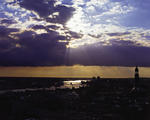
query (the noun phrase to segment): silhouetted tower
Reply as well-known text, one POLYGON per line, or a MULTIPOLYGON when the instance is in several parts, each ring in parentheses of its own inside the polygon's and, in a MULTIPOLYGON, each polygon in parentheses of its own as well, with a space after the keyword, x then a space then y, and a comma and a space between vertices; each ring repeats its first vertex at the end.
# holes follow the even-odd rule
POLYGON ((137 66, 136 65, 135 72, 135 85, 136 87, 139 82, 139 70, 137 66))
POLYGON ((135 72, 135 79, 139 79, 139 70, 137 66, 136 65, 135 72))

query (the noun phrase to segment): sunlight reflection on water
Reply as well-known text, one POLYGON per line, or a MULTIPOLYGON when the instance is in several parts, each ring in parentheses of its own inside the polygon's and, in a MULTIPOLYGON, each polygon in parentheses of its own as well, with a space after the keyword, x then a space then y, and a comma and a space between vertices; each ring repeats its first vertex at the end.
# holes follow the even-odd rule
POLYGON ((68 81, 63 81, 64 84, 62 86, 58 87, 53 86, 46 88, 29 88, 19 89, 5 90, 0 90, 0 94, 6 93, 9 92, 21 92, 32 91, 36 91, 41 90, 39 91, 44 90, 48 91, 51 90, 56 90, 58 88, 63 89, 70 88, 68 89, 77 88, 75 89, 86 86, 86 84, 82 84, 87 82, 91 80, 66 80, 68 81))
POLYGON ((86 82, 90 80, 70 80, 68 81, 64 81, 64 85, 60 88, 78 88, 83 86, 85 85, 81 83, 86 82))

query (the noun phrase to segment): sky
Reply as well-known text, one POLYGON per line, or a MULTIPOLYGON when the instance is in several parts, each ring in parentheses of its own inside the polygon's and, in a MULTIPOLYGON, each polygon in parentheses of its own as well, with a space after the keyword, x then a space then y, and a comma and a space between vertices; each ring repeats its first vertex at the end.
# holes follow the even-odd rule
POLYGON ((0 66, 71 66, 75 65, 92 66, 133 66, 150 67, 150 12, 150 0, 0 0, 0 66))

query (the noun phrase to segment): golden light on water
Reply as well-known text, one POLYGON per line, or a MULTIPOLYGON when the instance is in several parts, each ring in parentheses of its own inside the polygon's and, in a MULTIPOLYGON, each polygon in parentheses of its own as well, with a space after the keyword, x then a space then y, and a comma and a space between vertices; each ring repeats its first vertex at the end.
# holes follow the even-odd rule
POLYGON ((79 88, 82 84, 82 82, 87 82, 89 80, 71 80, 73 81, 70 80, 68 81, 64 81, 64 86, 62 87, 67 88, 74 88, 72 87, 76 88, 79 88))
MULTIPOLYGON (((133 78, 134 76, 134 71, 135 67, 119 67, 113 66, 109 67, 105 66, 84 66, 76 65, 74 66, 63 66, 45 67, 0 67, 0 77, 37 77, 51 77, 68 78, 91 78, 94 76, 99 76, 103 78, 133 78)), ((140 77, 150 77, 150 68, 148 67, 139 67, 140 75, 140 77)))

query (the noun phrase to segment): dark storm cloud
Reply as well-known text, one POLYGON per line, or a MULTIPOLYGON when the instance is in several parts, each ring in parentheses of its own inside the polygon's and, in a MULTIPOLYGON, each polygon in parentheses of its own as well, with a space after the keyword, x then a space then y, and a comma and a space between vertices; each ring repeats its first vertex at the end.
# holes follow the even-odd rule
POLYGON ((101 36, 102 35, 97 35, 87 34, 90 36, 94 38, 100 38, 101 36))
POLYGON ((150 54, 150 49, 149 47, 131 46, 118 46, 113 45, 115 46, 103 46, 99 47, 93 46, 89 46, 82 48, 81 47, 79 52, 79 50, 74 50, 70 56, 70 62, 67 63, 70 65, 77 64, 88 65, 92 65, 109 66, 137 66, 135 65, 142 66, 150 66, 150 62, 149 64, 150 59, 149 52, 150 54))
POLYGON ((133 41, 125 40, 111 39, 110 42, 112 46, 139 46, 141 45, 133 41))
MULTIPOLYGON (((57 42, 60 40, 64 40, 67 38, 64 36, 58 34, 60 33, 50 30, 48 30, 48 33, 39 34, 35 34, 37 33, 33 31, 25 31, 20 33, 19 30, 20 29, 12 28, 8 28, 4 26, 0 26, 0 65, 3 66, 14 66, 18 65, 20 66, 24 65, 25 66, 32 65, 30 66, 34 65, 38 66, 39 65, 63 65, 64 61, 64 55, 66 50, 66 46, 67 42, 65 43, 61 42, 63 43, 57 42), (12 36, 14 37, 10 37, 11 33, 12 33, 15 32, 17 33, 12 36), (17 37, 17 40, 13 38, 17 37)), ((41 25, 37 25, 32 28, 36 29, 46 29, 47 27, 41 25)))
POLYGON ((4 37, 0 39, 0 51, 3 52, 8 51, 12 49, 12 47, 15 47, 14 41, 10 38, 8 37, 4 37))
POLYGON ((61 27, 54 25, 49 25, 46 27, 56 30, 61 27))
POLYGON ((139 34, 144 38, 147 38, 145 39, 150 40, 150 35, 148 34, 145 35, 144 33, 139 34))
POLYGON ((54 14, 52 18, 46 18, 47 22, 57 23, 64 24, 72 17, 73 13, 73 11, 76 9, 73 8, 59 5, 54 9, 56 11, 54 12, 59 12, 59 14, 60 15, 56 16, 54 14))
POLYGON ((46 26, 42 25, 37 25, 30 27, 35 30, 43 29, 47 31, 47 32, 53 34, 51 35, 56 34, 59 38, 59 36, 58 32, 55 32, 55 30, 59 29, 59 27, 55 25, 50 25, 46 26), (54 30, 51 30, 52 29, 54 30))
POLYGON ((113 36, 121 36, 130 34, 130 32, 124 32, 122 33, 109 33, 106 35, 113 36))
MULTIPOLYGON (((14 21, 7 18, 1 20, 1 24, 5 24, 4 26, 0 26, 0 65, 3 66, 26 66, 53 65, 64 65, 65 56, 66 50, 66 45, 67 45, 69 41, 68 36, 64 35, 60 35, 60 33, 56 31, 56 30, 60 29, 60 27, 55 24, 60 23, 64 26, 66 22, 70 19, 73 14, 74 8, 65 6, 63 5, 55 5, 56 1, 57 0, 25 0, 19 1, 21 0, 17 0, 11 3, 8 3, 9 5, 18 4, 23 8, 27 9, 28 10, 36 12, 40 17, 33 16, 34 12, 32 15, 31 13, 31 19, 32 18, 37 21, 45 21, 45 20, 50 23, 57 23, 52 25, 46 25, 38 24, 34 25, 34 23, 31 25, 27 27, 31 29, 26 29, 22 31, 21 29, 12 28, 8 28, 6 24, 11 25, 16 23, 14 21), (43 30, 41 29, 46 30, 47 33, 43 33, 39 34, 36 33, 36 30, 43 30), (16 33, 11 36, 12 35, 10 34, 14 32, 16 33), (56 13, 57 11, 58 15, 52 13, 56 13), (51 15, 51 17, 48 16, 51 15), (59 42, 61 40, 63 41, 59 42), (65 41, 64 43, 63 40, 65 41)), ((62 28, 61 27, 61 30, 66 29, 67 33, 74 38, 80 37, 74 32, 69 31, 67 28, 62 28)), ((22 20, 23 22, 23 18, 21 18, 22 20)))
MULTIPOLYGON (((19 47, 15 47, 9 51, 5 51, 7 52, 0 51, 0 55, 1 57, 0 61, 0 65, 4 65, 13 66, 19 65, 28 66, 28 65, 32 66, 37 65, 35 66, 42 65, 63 65, 64 61, 64 56, 66 49, 65 45, 68 43, 59 43, 58 40, 63 39, 64 39, 63 36, 57 36, 56 33, 52 36, 50 33, 44 34, 35 35, 35 33, 30 31, 26 31, 18 35, 19 39, 16 43, 14 43, 19 45, 19 47)), ((12 40, 7 43, 3 41, 3 44, 1 48, 4 47, 4 43, 6 43, 6 45, 12 44, 14 41, 12 40)), ((8 47, 10 46, 5 46, 8 47)))
POLYGON ((72 31, 68 31, 70 32, 66 32, 70 34, 72 38, 78 39, 83 37, 83 34, 80 34, 72 31))
POLYGON ((20 2, 20 6, 29 10, 32 10, 36 12, 42 17, 46 17, 50 14, 53 13, 54 5, 55 1, 53 0, 52 0, 48 3, 47 3, 43 0, 22 0, 24 1, 20 2))
POLYGON ((0 26, 0 54, 3 53, 8 52, 6 51, 11 51, 14 47, 15 49, 16 41, 16 40, 12 39, 14 38, 9 37, 10 33, 14 32, 18 32, 20 30, 17 29, 7 28, 3 26, 0 26))
POLYGON ((20 2, 20 6, 24 8, 29 10, 34 11, 38 14, 39 14, 40 17, 42 17, 46 18, 47 22, 58 23, 64 24, 65 23, 72 17, 73 13, 74 10, 75 12, 75 9, 71 7, 67 7, 63 5, 56 5, 55 7, 56 0, 52 0, 48 1, 48 0, 47 1, 41 0, 22 0, 24 1, 20 2), (58 15, 53 15, 53 13, 55 13, 57 12, 60 14, 58 15), (52 15, 52 17, 47 17, 50 15, 52 15))
POLYGON ((17 23, 13 20, 7 19, 2 19, 0 23, 3 24, 9 24, 7 25, 12 24, 17 23))
POLYGON ((150 36, 148 35, 147 36, 143 36, 148 40, 150 40, 150 36))
POLYGON ((0 36, 7 36, 12 32, 18 32, 19 30, 20 29, 12 28, 8 28, 4 26, 0 26, 0 36))
POLYGON ((32 28, 36 30, 37 29, 46 29, 46 27, 42 25, 36 25, 32 27, 32 28))
POLYGON ((19 40, 19 45, 20 43, 22 47, 23 46, 27 48, 35 49, 37 51, 39 50, 35 48, 39 48, 38 47, 42 49, 48 48, 50 49, 60 44, 63 44, 58 42, 60 40, 66 39, 65 38, 65 36, 58 35, 58 33, 54 31, 48 32, 50 33, 37 34, 34 32, 28 31, 26 31, 20 34, 18 34, 19 40))

